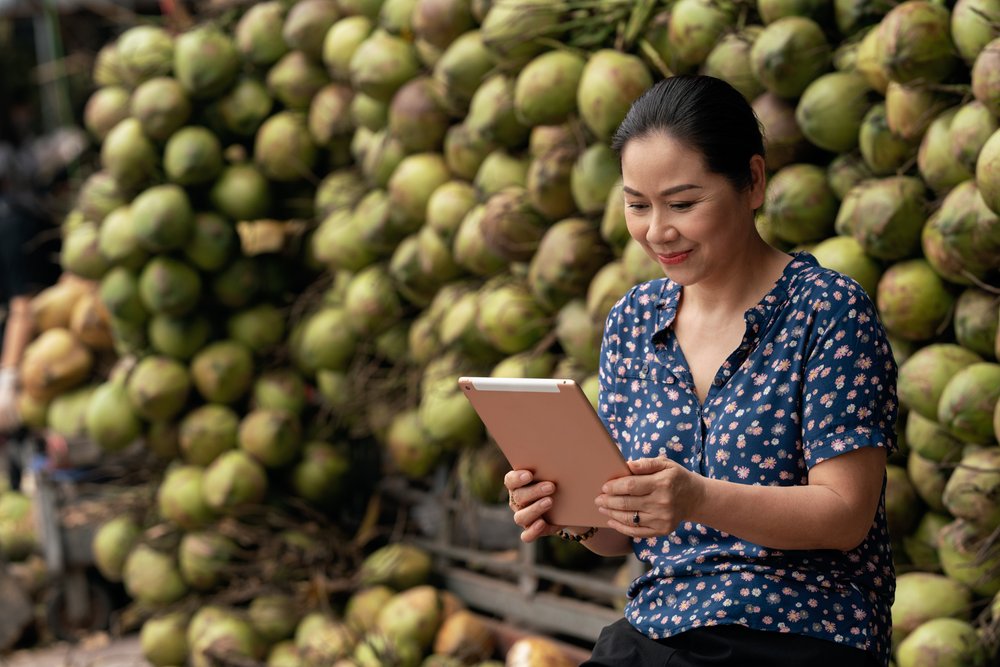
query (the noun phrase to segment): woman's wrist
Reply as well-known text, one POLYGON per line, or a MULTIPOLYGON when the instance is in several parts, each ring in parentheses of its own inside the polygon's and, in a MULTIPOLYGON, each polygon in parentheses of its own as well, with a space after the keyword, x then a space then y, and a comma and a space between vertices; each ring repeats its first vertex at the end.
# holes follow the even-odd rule
POLYGON ((561 539, 569 541, 580 542, 584 541, 594 536, 598 532, 598 527, 563 527, 556 533, 561 539))

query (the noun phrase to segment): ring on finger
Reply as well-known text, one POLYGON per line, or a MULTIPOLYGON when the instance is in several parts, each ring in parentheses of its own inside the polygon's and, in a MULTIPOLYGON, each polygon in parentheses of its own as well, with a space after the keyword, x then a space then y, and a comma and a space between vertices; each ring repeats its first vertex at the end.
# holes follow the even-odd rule
POLYGON ((639 511, 635 511, 632 517, 632 521, 633 525, 639 525, 640 521, 639 511))

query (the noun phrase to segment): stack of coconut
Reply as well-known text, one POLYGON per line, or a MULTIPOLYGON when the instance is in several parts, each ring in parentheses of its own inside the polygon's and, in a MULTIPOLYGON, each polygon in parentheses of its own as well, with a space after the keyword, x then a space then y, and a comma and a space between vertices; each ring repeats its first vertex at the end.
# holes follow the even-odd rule
MULTIPOLYGON (((822 263, 855 277, 875 299, 899 362, 904 450, 889 469, 888 502, 900 571, 899 601, 894 611, 898 664, 983 664, 989 651, 990 599, 1000 591, 1000 513, 998 281, 1000 277, 1000 41, 994 42, 1000 7, 995 0, 961 0, 951 9, 921 0, 892 5, 851 0, 759 0, 757 6, 705 0, 630 3, 565 0, 275 0, 225 12, 180 35, 150 25, 130 29, 100 52, 85 122, 101 144, 101 170, 89 178, 65 227, 65 270, 98 283, 121 364, 89 397, 83 431, 110 451, 139 440, 171 463, 159 492, 159 510, 124 532, 132 534, 160 520, 182 532, 181 564, 193 550, 226 562, 243 518, 295 496, 334 518, 374 439, 383 455, 382 469, 418 479, 452 461, 467 493, 495 502, 503 463, 455 381, 459 375, 571 376, 595 398, 599 339, 606 311, 632 284, 663 275, 626 233, 617 158, 606 144, 631 102, 658 77, 697 70, 727 79, 751 101, 766 131, 771 179, 759 228, 778 247, 810 249, 822 263)), ((168 601, 182 600, 193 576, 177 569, 177 544, 146 531, 124 563, 125 581, 154 561, 177 577, 168 601)), ((54 401, 48 405, 48 424, 63 412, 54 401)))

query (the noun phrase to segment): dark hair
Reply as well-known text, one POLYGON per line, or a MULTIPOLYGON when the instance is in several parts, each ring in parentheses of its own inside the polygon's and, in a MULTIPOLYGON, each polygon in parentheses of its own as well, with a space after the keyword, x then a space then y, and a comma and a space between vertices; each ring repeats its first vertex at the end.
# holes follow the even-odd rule
POLYGON ((667 78, 653 85, 634 102, 612 139, 611 146, 619 155, 630 140, 664 132, 701 153, 709 170, 724 176, 739 190, 744 190, 751 185, 752 179, 749 163, 752 156, 765 154, 761 127, 750 105, 741 93, 721 79, 702 75, 681 75, 667 78))

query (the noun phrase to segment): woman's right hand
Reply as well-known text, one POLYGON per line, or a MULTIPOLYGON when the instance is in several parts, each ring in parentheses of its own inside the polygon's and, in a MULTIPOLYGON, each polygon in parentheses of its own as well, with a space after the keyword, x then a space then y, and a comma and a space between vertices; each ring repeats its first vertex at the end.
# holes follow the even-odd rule
POLYGON ((509 505, 514 514, 514 522, 523 528, 520 538, 525 542, 531 542, 542 537, 557 533, 563 527, 550 524, 542 517, 552 506, 553 500, 551 496, 555 493, 555 484, 549 481, 534 482, 532 472, 525 470, 512 470, 505 475, 504 484, 509 494, 509 505))

